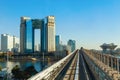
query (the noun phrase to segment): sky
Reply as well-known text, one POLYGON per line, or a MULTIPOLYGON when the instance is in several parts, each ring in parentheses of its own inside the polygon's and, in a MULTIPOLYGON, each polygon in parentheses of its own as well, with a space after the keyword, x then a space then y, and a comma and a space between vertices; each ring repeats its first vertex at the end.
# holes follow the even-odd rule
MULTIPOLYGON (((27 16, 33 18, 33 19, 38 18, 42 19, 49 15, 53 15, 55 16, 56 26, 56 34, 61 36, 62 43, 65 44, 66 44, 69 39, 77 40, 76 41, 77 48, 83 47, 89 49, 100 49, 100 47, 99 46, 104 43, 113 43, 119 46, 120 48, 120 4, 120 0, 0 0, 0 34, 7 33, 7 34, 14 35, 18 37, 20 36, 20 17, 23 16, 27 16)), ((37 37, 39 33, 39 32, 37 29, 36 34, 37 37)), ((40 40, 36 38, 36 42, 38 42, 40 40)))

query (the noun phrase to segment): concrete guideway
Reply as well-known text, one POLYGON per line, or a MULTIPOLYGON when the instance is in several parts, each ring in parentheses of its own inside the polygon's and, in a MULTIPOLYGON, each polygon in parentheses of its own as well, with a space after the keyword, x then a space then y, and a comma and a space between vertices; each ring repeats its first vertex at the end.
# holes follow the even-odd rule
POLYGON ((63 79, 64 80, 79 80, 79 63, 77 61, 79 60, 78 53, 77 53, 73 59, 72 62, 68 68, 66 73, 63 79))
POLYGON ((79 73, 79 79, 82 80, 97 80, 95 78, 95 74, 93 73, 88 65, 88 64, 85 59, 83 55, 83 51, 81 49, 79 52, 80 59, 79 57, 79 71, 80 75, 79 73))
POLYGON ((59 61, 54 64, 43 71, 35 75, 28 79, 29 80, 96 80, 93 75, 94 75, 93 72, 92 73, 88 65, 90 63, 86 63, 91 59, 87 60, 89 59, 86 59, 86 56, 88 57, 87 55, 85 56, 85 54, 81 51, 83 50, 77 50, 75 51, 59 61))
MULTIPOLYGON (((35 75, 28 79, 29 80, 55 80, 55 79, 63 69, 69 62, 74 56, 75 58, 76 53, 78 53, 78 50, 77 50, 73 52, 59 61, 46 69, 39 73, 35 75)), ((72 64, 77 64, 75 62, 72 64)), ((76 62, 76 59, 75 60, 76 62)))
POLYGON ((81 53, 80 56, 81 60, 80 58, 81 62, 80 64, 84 67, 80 68, 84 70, 84 72, 83 72, 85 76, 84 79, 85 80, 85 79, 88 80, 89 80, 88 74, 85 63, 83 59, 83 57, 81 53))

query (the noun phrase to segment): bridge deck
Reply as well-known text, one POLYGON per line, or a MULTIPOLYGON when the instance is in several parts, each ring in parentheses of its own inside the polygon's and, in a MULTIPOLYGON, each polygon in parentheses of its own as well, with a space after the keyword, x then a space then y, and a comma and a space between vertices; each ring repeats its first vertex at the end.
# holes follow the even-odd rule
MULTIPOLYGON (((92 52, 87 50, 77 50, 75 51, 64 58, 51 66, 45 70, 28 79, 29 80, 116 80, 120 79, 120 75, 118 71, 116 70, 119 70, 119 66, 118 66, 114 69, 113 65, 115 65, 115 63, 111 63, 114 61, 111 57, 109 58, 106 57, 106 55, 104 55, 92 52), (109 63, 108 59, 111 59, 110 65, 111 65, 113 66, 109 66, 108 62, 109 63), (102 55, 102 57, 100 56, 102 55)), ((118 63, 117 61, 120 61, 116 59, 116 63, 118 63)))

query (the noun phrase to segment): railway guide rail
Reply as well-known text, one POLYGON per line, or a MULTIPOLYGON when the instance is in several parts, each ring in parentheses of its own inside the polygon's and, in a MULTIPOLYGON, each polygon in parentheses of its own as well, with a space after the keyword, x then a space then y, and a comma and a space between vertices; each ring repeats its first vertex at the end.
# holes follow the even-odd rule
POLYGON ((28 79, 29 80, 55 80, 55 79, 59 74, 62 70, 67 64, 75 55, 78 51, 79 50, 77 50, 73 52, 68 55, 62 59, 51 66, 41 72, 40 72, 28 79))

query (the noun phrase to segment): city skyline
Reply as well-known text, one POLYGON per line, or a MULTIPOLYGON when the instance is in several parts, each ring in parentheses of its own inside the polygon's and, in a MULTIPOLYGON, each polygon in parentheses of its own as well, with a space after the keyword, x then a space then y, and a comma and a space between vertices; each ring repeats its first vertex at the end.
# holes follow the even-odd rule
POLYGON ((23 1, 18 1, 14 0, 8 1, 10 0, 3 0, 5 1, 0 1, 0 8, 1 12, 0 17, 1 17, 0 22, 0 30, 1 30, 0 34, 6 33, 20 37, 20 31, 19 33, 20 27, 20 17, 23 16, 28 16, 32 18, 44 18, 44 16, 50 15, 54 15, 56 18, 56 34, 61 35, 61 37, 62 41, 65 45, 69 39, 73 39, 76 40, 77 48, 79 48, 82 46, 86 48, 99 49, 101 48, 99 46, 104 43, 114 43, 118 45, 119 48, 120 46, 120 35, 119 37, 120 31, 120 22, 119 24, 120 18, 120 10, 119 12, 120 6, 120 1, 116 0, 97 0, 99 1, 94 0, 88 1, 90 0, 83 1, 85 0, 78 0, 74 1, 70 0, 62 1, 64 0, 58 1, 54 0, 52 1, 46 0, 42 1, 38 0, 34 0, 28 1, 29 0, 23 1))

